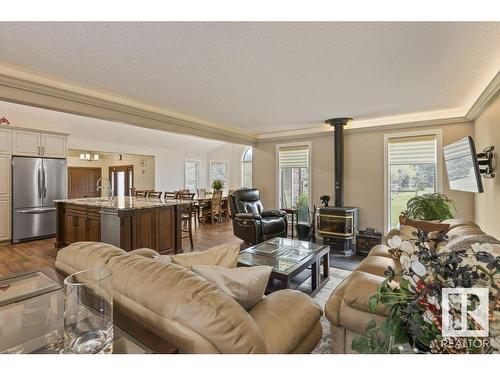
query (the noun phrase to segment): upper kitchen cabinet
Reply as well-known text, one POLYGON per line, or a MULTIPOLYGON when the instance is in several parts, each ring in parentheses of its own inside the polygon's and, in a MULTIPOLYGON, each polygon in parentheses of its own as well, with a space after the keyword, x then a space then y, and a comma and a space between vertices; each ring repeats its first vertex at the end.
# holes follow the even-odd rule
POLYGON ((41 139, 42 155, 46 157, 65 158, 67 154, 66 137, 65 135, 49 134, 45 134, 41 133, 41 139))
POLYGON ((12 155, 29 156, 41 156, 41 134, 37 132, 26 131, 14 130, 12 136, 12 155))
POLYGON ((17 130, 12 130, 12 155, 25 156, 60 158, 66 158, 67 154, 67 140, 66 135, 54 133, 45 133, 37 131, 25 130, 15 129, 17 130))
POLYGON ((0 154, 10 154, 11 152, 11 131, 10 129, 0 128, 0 154))

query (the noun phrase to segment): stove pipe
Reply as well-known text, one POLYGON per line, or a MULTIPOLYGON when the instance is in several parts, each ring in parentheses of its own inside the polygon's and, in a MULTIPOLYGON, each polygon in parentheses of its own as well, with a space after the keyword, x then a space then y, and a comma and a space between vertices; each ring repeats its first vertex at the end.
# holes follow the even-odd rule
POLYGON ((348 124, 353 119, 345 117, 346 118, 334 118, 326 120, 325 123, 329 124, 329 125, 334 127, 334 157, 335 193, 335 207, 344 207, 344 141, 343 130, 344 126, 348 124))

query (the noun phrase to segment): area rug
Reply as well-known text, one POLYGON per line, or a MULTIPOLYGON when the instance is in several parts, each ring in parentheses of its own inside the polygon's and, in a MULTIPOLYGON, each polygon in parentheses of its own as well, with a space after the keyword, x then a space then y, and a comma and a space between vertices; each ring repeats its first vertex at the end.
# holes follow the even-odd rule
MULTIPOLYGON (((330 279, 326 285, 317 293, 313 299, 322 307, 323 311, 326 303, 329 297, 336 288, 346 277, 350 275, 351 271, 344 270, 336 268, 330 268, 330 279)), ((332 340, 330 327, 330 323, 324 315, 321 318, 321 323, 323 332, 321 340, 311 354, 331 354, 331 346, 332 340)))

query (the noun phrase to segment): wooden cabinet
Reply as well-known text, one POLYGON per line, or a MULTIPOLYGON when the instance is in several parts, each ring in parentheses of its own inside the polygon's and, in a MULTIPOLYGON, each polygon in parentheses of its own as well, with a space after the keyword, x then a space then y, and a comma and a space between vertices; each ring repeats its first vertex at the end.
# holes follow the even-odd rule
POLYGON ((2 129, 4 128, 0 129, 0 154, 10 154, 11 152, 11 130, 9 129, 2 129))
POLYGON ((67 154, 66 135, 47 133, 43 133, 34 131, 22 130, 12 130, 12 154, 22 156, 38 156, 60 158, 65 158, 67 154))
POLYGON ((14 130, 12 137, 12 151, 13 155, 28 156, 41 156, 41 134, 36 132, 16 130, 14 130))
POLYGON ((65 158, 67 154, 66 136, 62 135, 52 134, 47 134, 41 133, 41 150, 42 156, 47 157, 61 158, 65 158))
POLYGON ((11 239, 11 207, 9 198, 0 198, 0 241, 6 241, 11 239))
MULTIPOLYGON (((131 210, 119 210, 111 217, 119 221, 108 227, 104 221, 104 228, 112 232, 106 234, 113 239, 111 243, 126 251, 142 248, 150 248, 162 253, 176 253, 182 250, 180 215, 183 205, 170 206, 131 210), (116 234, 116 242, 112 234, 116 234)), ((71 243, 79 241, 101 241, 101 216, 99 208, 89 207, 71 203, 57 202, 57 230, 55 247, 61 248, 71 243)))
POLYGON ((149 248, 154 249, 156 248, 155 239, 156 225, 155 214, 157 210, 153 209, 149 209, 147 210, 139 210, 134 212, 132 218, 132 226, 133 230, 132 243, 133 249, 142 248, 149 248))
POLYGON ((100 209, 90 208, 89 209, 86 226, 87 231, 86 234, 86 241, 100 242, 101 238, 101 224, 100 209))
POLYGON ((11 156, 4 156, 0 155, 0 198, 8 197, 12 194, 10 192, 11 190, 11 156))
POLYGON ((64 214, 65 234, 65 243, 68 244, 75 242, 86 241, 92 241, 99 242, 101 237, 100 232, 100 226, 101 224, 99 211, 91 208, 89 209, 83 206, 67 206, 64 214))
POLYGON ((158 235, 157 242, 157 251, 161 253, 175 253, 175 212, 173 206, 168 208, 158 210, 157 226, 159 230, 157 231, 158 235))

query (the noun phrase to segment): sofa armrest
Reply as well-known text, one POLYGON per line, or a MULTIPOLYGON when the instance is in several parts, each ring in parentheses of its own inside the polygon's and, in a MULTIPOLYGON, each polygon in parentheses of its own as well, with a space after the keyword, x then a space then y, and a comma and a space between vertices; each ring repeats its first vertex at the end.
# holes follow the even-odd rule
POLYGON ((248 213, 239 213, 235 215, 235 219, 246 220, 260 220, 262 219, 261 215, 248 213))
POLYGON ((281 210, 273 209, 275 210, 266 210, 262 211, 261 216, 264 217, 286 217, 286 212, 285 212, 281 210))
MULTIPOLYGON (((321 307, 309 296, 299 291, 288 289, 283 289, 270 294, 264 298, 248 312, 252 318, 253 318, 260 330, 265 342, 268 353, 290 353, 303 342, 306 337, 312 332, 323 314, 321 307)), ((321 336, 316 339, 319 341, 321 336)))
POLYGON ((160 255, 159 253, 152 249, 148 248, 138 248, 140 249, 136 249, 129 252, 129 254, 133 254, 142 256, 148 258, 154 258, 160 255))

